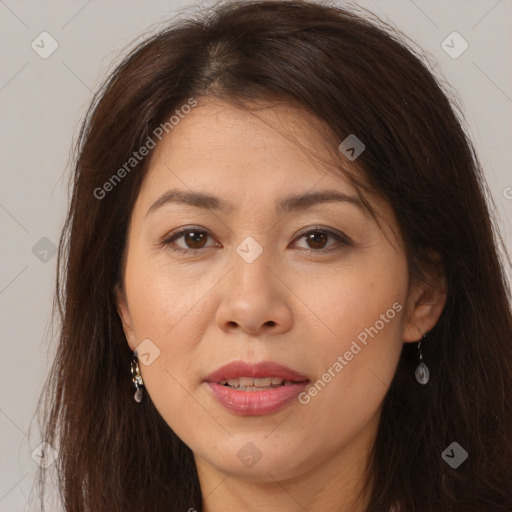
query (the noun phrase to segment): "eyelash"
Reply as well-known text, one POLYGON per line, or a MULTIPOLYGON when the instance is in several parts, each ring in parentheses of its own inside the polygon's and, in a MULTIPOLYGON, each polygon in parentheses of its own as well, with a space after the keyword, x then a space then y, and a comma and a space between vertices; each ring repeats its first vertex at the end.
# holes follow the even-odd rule
MULTIPOLYGON (((302 248, 302 250, 311 254, 312 253, 320 254, 342 249, 343 247, 352 245, 350 239, 342 233, 333 232, 332 230, 320 227, 315 227, 298 236, 295 240, 303 238, 312 233, 322 233, 335 238, 342 243, 327 249, 310 249, 302 248)), ((180 238, 185 234, 193 232, 205 234, 209 237, 212 237, 207 231, 201 228, 192 226, 181 229, 179 231, 170 233, 161 243, 161 246, 165 246, 170 251, 188 254, 191 253, 197 253, 215 247, 209 247, 197 249, 186 249, 174 247, 171 247, 171 243, 180 238)))

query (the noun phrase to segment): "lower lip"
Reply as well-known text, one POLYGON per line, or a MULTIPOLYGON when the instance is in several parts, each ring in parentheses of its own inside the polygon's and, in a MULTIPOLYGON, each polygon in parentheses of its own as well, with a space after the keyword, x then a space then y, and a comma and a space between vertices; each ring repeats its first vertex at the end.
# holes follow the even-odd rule
POLYGON ((206 382, 219 403, 229 410, 242 415, 252 416, 270 414, 279 411, 287 405, 299 395, 308 385, 309 381, 303 381, 303 382, 272 388, 268 390, 250 391, 237 390, 217 383, 206 382))

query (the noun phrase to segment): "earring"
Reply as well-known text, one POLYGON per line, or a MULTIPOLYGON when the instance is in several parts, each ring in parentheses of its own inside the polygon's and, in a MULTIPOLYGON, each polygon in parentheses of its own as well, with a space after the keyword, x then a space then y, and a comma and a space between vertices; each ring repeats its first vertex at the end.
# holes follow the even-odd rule
POLYGON ((422 362, 423 357, 422 355, 420 346, 422 341, 426 336, 421 329, 418 329, 423 338, 418 341, 419 361, 420 361, 415 371, 415 377, 418 383, 424 385, 428 383, 429 379, 429 370, 425 363, 422 362))
POLYGON ((132 382, 136 390, 134 394, 134 398, 137 403, 139 403, 142 401, 143 393, 141 388, 144 384, 142 378, 139 367, 137 357, 133 355, 131 363, 131 368, 132 382))

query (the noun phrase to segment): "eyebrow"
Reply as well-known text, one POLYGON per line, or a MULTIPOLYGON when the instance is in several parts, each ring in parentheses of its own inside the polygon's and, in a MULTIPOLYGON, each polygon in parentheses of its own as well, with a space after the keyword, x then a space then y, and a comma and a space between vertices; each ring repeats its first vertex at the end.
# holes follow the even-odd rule
MULTIPOLYGON (((146 216, 155 211, 168 204, 183 204, 189 206, 217 211, 224 213, 229 213, 233 211, 234 207, 232 204, 218 197, 206 193, 186 191, 176 189, 172 189, 166 192, 151 205, 146 214, 146 216)), ((330 202, 345 202, 353 205, 365 212, 364 206, 359 198, 338 191, 328 190, 322 190, 320 191, 291 196, 281 199, 276 206, 276 213, 281 215, 293 211, 297 211, 304 210, 318 204, 330 202)))

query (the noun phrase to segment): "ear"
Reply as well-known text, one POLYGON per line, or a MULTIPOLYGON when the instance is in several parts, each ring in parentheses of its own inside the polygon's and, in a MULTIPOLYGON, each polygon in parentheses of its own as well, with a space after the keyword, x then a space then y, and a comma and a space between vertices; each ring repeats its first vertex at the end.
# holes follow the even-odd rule
POLYGON ((126 298, 124 293, 119 284, 115 288, 117 310, 122 322, 123 328, 128 344, 133 352, 134 351, 137 345, 136 339, 128 306, 126 298))
POLYGON ((410 291, 406 311, 406 317, 403 335, 403 342, 414 342, 419 341, 422 337, 420 330, 424 333, 430 332, 436 324, 445 306, 447 297, 447 289, 446 280, 440 257, 436 254, 430 254, 429 260, 424 269, 427 279, 419 281, 413 284, 410 291))

